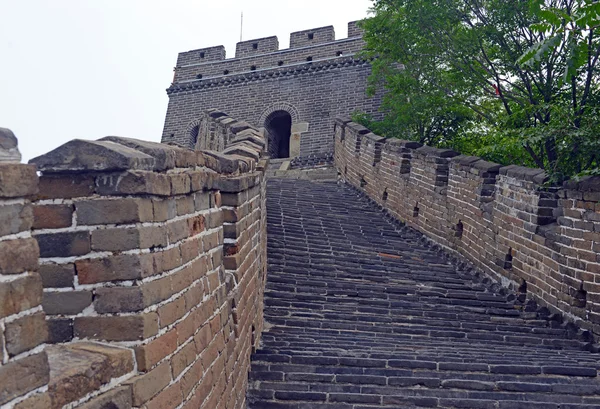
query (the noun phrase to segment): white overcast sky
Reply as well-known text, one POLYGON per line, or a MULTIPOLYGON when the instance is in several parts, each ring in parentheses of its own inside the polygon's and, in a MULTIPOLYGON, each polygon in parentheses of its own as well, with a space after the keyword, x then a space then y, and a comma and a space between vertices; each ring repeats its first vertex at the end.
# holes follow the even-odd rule
POLYGON ((372 0, 216 0, 0 0, 0 126, 12 129, 18 138, 24 161, 45 153, 71 139, 97 139, 104 136, 114 135, 159 141, 168 101, 165 89, 169 86, 178 52, 216 45, 225 45, 228 57, 233 57, 240 32, 240 13, 244 11, 244 40, 278 35, 281 49, 289 47, 289 32, 334 24, 337 38, 347 37, 347 22, 366 17, 372 0))

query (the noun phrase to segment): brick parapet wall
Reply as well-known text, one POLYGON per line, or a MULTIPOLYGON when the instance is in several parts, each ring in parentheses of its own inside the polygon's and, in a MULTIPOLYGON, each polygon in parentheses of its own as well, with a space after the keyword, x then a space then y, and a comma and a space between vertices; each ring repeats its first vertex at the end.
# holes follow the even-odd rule
POLYGON ((544 171, 514 166, 503 166, 446 150, 420 146, 416 142, 377 139, 365 128, 346 118, 338 118, 335 127, 335 165, 344 179, 365 193, 396 218, 424 233, 448 251, 461 255, 483 271, 524 296, 529 296, 552 311, 561 313, 582 328, 600 334, 600 217, 600 178, 587 178, 577 183, 571 182, 560 188, 547 187, 544 171), (376 146, 374 140, 381 144, 381 159, 376 146))
POLYGON ((50 345, 50 365, 52 372, 48 387, 33 397, 26 407, 62 408, 66 404, 87 409, 114 408, 244 408, 250 355, 262 332, 262 304, 266 273, 266 244, 264 162, 262 155, 264 141, 256 129, 214 110, 205 113, 206 122, 215 122, 199 133, 201 138, 229 139, 232 143, 222 152, 188 150, 173 146, 111 136, 99 141, 72 141, 33 161, 41 173, 31 212, 32 243, 39 249, 40 276, 37 280, 37 306, 45 330, 44 311, 46 312, 50 345))
POLYGON ((31 237, 31 229, 33 222, 33 213, 30 198, 38 192, 38 181, 35 166, 13 163, 1 163, 0 168, 0 406, 12 407, 24 399, 27 395, 46 391, 49 379, 49 367, 45 345, 48 335, 44 312, 42 308, 42 282, 38 273, 38 265, 39 249, 36 240, 31 237))
MULTIPOLYGON (((240 62, 238 60, 248 61, 252 60, 260 64, 265 62, 264 58, 270 54, 279 55, 284 58, 268 60, 276 63, 283 59, 286 63, 297 62, 296 53, 300 48, 323 49, 319 46, 335 44, 341 45, 348 40, 362 37, 362 32, 355 21, 348 23, 348 38, 336 40, 334 30, 332 26, 309 29, 296 32, 290 34, 290 49, 279 50, 279 39, 275 36, 257 39, 247 40, 237 43, 235 58, 226 59, 225 49, 222 45, 181 52, 178 56, 176 69, 192 66, 219 67, 218 74, 228 67, 233 73, 237 66, 228 64, 240 62), (259 60, 253 60, 256 56, 259 60)), ((336 55, 329 52, 328 56, 336 55)))

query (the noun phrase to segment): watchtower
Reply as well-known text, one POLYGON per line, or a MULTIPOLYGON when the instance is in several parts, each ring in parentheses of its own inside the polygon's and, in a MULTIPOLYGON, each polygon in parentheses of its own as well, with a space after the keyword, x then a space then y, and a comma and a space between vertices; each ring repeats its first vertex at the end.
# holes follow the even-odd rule
POLYGON ((304 156, 333 150, 333 142, 329 136, 336 116, 362 111, 376 115, 381 97, 368 98, 366 94, 367 78, 371 71, 370 63, 357 55, 364 45, 361 31, 355 21, 348 24, 348 38, 336 40, 333 25, 291 33, 290 48, 280 50, 278 38, 274 36, 237 43, 235 58, 227 59, 224 46, 211 47, 179 53, 173 82, 168 89, 169 104, 161 142, 175 142, 183 146, 206 148, 198 138, 202 115, 206 109, 217 107, 236 117, 244 118, 265 133, 268 152, 274 158, 304 156))

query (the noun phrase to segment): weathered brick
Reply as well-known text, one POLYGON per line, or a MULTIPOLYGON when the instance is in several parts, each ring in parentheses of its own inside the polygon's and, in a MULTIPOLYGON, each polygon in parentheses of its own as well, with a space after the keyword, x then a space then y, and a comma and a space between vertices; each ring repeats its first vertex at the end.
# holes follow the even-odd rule
POLYGON ((96 312, 103 314, 108 313, 133 312, 143 310, 145 306, 143 296, 142 289, 139 287, 108 287, 106 288, 98 288, 95 292, 96 296, 94 300, 94 305, 96 312))
POLYGON ((45 312, 50 315, 75 315, 81 313, 86 308, 92 304, 92 291, 70 291, 68 292, 44 292, 43 301, 43 307, 45 312))
POLYGON ((36 271, 38 266, 38 262, 40 254, 40 249, 36 240, 31 238, 27 239, 4 240, 0 242, 0 274, 18 274, 29 271, 36 271))
POLYGON ((75 263, 79 282, 81 284, 91 284, 103 282, 130 280, 140 279, 154 274, 154 269, 153 258, 151 254, 143 254, 141 255, 133 254, 106 257, 101 259, 80 260, 75 263))
POLYGON ((35 166, 22 164, 0 163, 0 197, 9 198, 24 197, 33 195, 38 192, 38 179, 35 166))
POLYGON ((43 352, 11 362, 0 367, 0 385, 3 385, 0 389, 0 406, 14 399, 40 387, 47 385, 49 378, 49 368, 47 354, 43 352))
POLYGON ((186 345, 171 358, 171 366, 172 370, 173 378, 177 378, 182 372, 196 360, 196 349, 193 341, 186 345))
POLYGON ((147 344, 134 347, 139 370, 148 371, 163 359, 174 352, 177 348, 177 334, 176 330, 170 330, 170 331, 153 340, 147 344))
POLYGON ((181 390, 178 384, 175 384, 168 387, 162 391, 154 398, 146 404, 146 409, 175 409, 182 403, 183 399, 182 395, 181 390))
POLYGON ((71 341, 74 337, 73 320, 72 318, 57 318, 55 319, 47 317, 47 322, 49 335, 48 342, 54 344, 62 343, 71 341))
POLYGON ((40 234, 35 236, 39 244, 40 256, 45 258, 56 257, 68 257, 85 255, 91 251, 90 238, 89 232, 85 231, 79 231, 77 232, 70 232, 54 233, 40 234))
POLYGON ((19 403, 15 405, 14 409, 47 409, 51 407, 51 401, 50 397, 48 393, 38 393, 19 403))
POLYGON ((140 407, 145 403, 155 396, 171 382, 171 370, 169 362, 165 362, 143 375, 136 377, 129 381, 132 387, 133 406, 140 407))
POLYGON ((121 224, 128 224, 142 222, 150 222, 154 220, 152 202, 149 200, 124 198, 122 199, 103 199, 80 201, 76 202, 75 206, 77 213, 77 223, 80 225, 121 224))
POLYGON ((149 171, 129 171, 124 173, 98 176, 97 181, 98 185, 97 192, 103 195, 136 195, 149 194, 161 196, 167 196, 171 195, 171 187, 169 178, 165 175, 149 171))
POLYGON ((35 314, 23 317, 5 324, 5 337, 6 349, 11 357, 30 350, 47 341, 48 335, 47 326, 45 320, 45 314, 41 312, 35 314))
POLYGON ((81 338, 85 338, 109 341, 129 341, 142 340, 150 337, 158 333, 158 316, 154 313, 148 313, 146 314, 132 316, 84 317, 76 317, 74 321, 74 336, 81 338))
POLYGON ((57 288, 72 287, 74 283, 75 269, 75 265, 70 263, 68 264, 44 264, 39 266, 38 271, 41 277, 44 288, 57 288))
POLYGON ((33 216, 34 218, 33 229, 51 229, 66 228, 72 226, 73 222, 72 218, 73 216, 73 206, 65 204, 46 204, 42 205, 35 205, 33 208, 33 216))
POLYGON ((130 387, 120 387, 109 391, 95 398, 81 406, 80 409, 130 409, 132 406, 132 397, 130 387))
POLYGON ((22 312, 36 307, 40 305, 42 301, 42 284, 39 275, 34 273, 17 279, 12 281, 8 281, 0 282, 0 308, 0 318, 2 318, 22 312))
POLYGON ((30 230, 33 224, 33 212, 31 204, 11 204, 9 205, 0 205, 0 236, 4 236, 18 233, 30 230))
POLYGON ((39 194, 35 197, 39 200, 54 199, 67 199, 90 196, 94 194, 95 186, 95 181, 93 175, 79 174, 62 174, 58 175, 43 175, 39 181, 39 194))
POLYGON ((160 327, 163 328, 174 323, 176 321, 185 315, 186 311, 185 306, 185 299, 182 295, 180 297, 161 306, 157 311, 160 319, 160 327))

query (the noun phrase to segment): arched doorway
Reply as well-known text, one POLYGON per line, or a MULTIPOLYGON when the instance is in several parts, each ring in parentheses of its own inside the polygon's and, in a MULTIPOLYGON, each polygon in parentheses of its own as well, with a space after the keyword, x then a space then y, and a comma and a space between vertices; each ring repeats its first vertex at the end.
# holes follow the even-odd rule
POLYGON ((271 158, 288 158, 290 155, 290 141, 292 121, 292 116, 286 111, 280 110, 272 113, 265 119, 265 128, 267 135, 267 148, 271 158))

